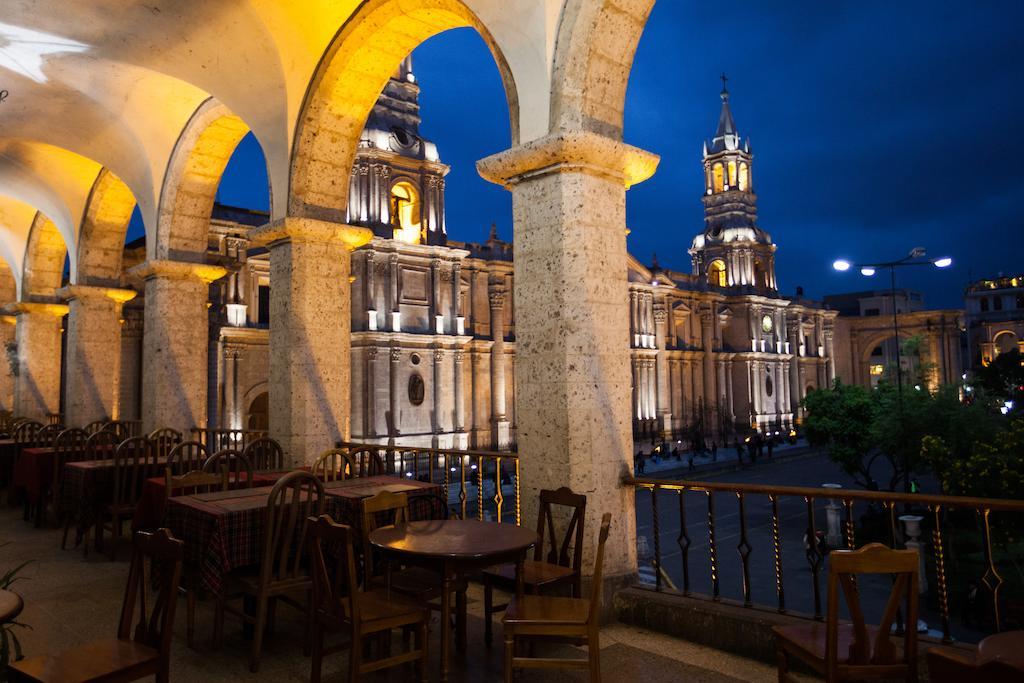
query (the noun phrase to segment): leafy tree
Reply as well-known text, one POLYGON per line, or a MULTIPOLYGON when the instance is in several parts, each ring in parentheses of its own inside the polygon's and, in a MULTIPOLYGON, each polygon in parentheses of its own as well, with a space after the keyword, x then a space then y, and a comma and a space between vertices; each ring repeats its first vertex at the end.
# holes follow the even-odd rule
POLYGON ((1000 402, 1010 400, 1014 401, 1019 405, 1024 399, 1024 360, 1017 349, 1000 354, 987 365, 977 368, 975 372, 975 386, 1000 402))
POLYGON ((953 495, 1019 499, 1024 497, 1024 418, 1011 420, 1008 428, 996 434, 989 440, 982 440, 974 443, 969 456, 962 457, 955 454, 952 446, 941 438, 933 436, 925 437, 922 449, 923 459, 937 464, 936 470, 945 493, 953 495))
POLYGON ((809 444, 827 448, 831 459, 835 462, 860 485, 869 489, 879 488, 871 473, 872 466, 882 453, 873 447, 872 437, 868 428, 874 416, 874 409, 871 392, 859 386, 846 385, 837 380, 833 387, 809 391, 803 403, 807 413, 804 428, 809 444))

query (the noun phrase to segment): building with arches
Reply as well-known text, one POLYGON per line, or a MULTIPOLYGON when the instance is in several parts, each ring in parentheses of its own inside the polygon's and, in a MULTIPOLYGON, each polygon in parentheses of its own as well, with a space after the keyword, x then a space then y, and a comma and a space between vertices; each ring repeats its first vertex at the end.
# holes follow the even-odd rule
POLYGON ((968 361, 971 368, 987 364, 1003 353, 1016 350, 1024 354, 1024 275, 1017 275, 978 280, 967 286, 965 295, 966 305, 966 322, 968 342, 968 361))

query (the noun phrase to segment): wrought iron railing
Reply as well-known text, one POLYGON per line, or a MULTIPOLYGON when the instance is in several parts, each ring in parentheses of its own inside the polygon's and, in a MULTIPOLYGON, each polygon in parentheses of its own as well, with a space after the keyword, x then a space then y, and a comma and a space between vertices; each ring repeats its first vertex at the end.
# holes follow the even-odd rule
MULTIPOLYGON (((715 601, 722 598, 723 559, 719 554, 727 540, 716 534, 723 518, 737 516, 729 532, 739 558, 739 568, 727 567, 738 578, 744 607, 755 606, 755 587, 762 598, 772 591, 777 612, 788 612, 784 566, 783 539, 786 521, 798 517, 804 534, 801 545, 810 575, 810 599, 802 598, 808 606, 813 601, 813 618, 823 619, 820 575, 831 547, 819 540, 820 514, 830 512, 835 516, 841 541, 836 547, 855 548, 858 542, 883 541, 895 548, 909 540, 896 524, 904 509, 920 516, 925 532, 917 542, 926 563, 921 566, 931 578, 944 641, 951 642, 951 550, 968 557, 960 546, 971 542, 981 560, 980 573, 972 579, 975 586, 987 594, 987 621, 997 632, 1003 628, 1001 590, 1006 582, 996 565, 1013 566, 1022 559, 1013 557, 1013 539, 1024 527, 1024 502, 1013 500, 864 491, 835 488, 819 488, 637 478, 629 481, 637 488, 638 527, 649 509, 653 548, 644 549, 652 561, 647 583, 659 591, 673 591, 690 596, 697 578, 690 557, 697 542, 687 515, 687 503, 693 516, 693 493, 706 498, 704 504, 697 499, 701 516, 706 512, 702 533, 706 534, 708 575, 698 577, 715 601), (757 573, 768 578, 769 587, 752 585, 751 566, 765 556, 754 556, 758 541, 770 546, 770 567, 757 573), (870 537, 857 539, 856 509, 875 512, 884 530, 860 528, 870 537), (1002 533, 994 541, 992 521, 993 513, 999 515, 1002 533), (663 548, 663 532, 674 537, 675 548, 663 548), (764 532, 759 540, 751 534, 750 519, 764 532), (723 513, 720 507, 731 497, 736 507, 723 513), (780 516, 780 503, 790 507, 780 516)), ((638 538, 647 546, 646 535, 638 530, 638 538)))
POLYGON ((450 509, 464 519, 471 518, 501 522, 521 523, 519 461, 517 453, 384 445, 344 442, 338 446, 349 449, 355 456, 360 452, 373 452, 382 464, 386 473, 442 485, 450 509))

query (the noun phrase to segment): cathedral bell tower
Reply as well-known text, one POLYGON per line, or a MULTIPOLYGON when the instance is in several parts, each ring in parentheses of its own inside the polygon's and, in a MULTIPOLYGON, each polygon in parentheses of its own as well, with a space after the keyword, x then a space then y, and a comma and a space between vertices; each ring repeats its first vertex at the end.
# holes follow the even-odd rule
POLYGON ((702 199, 705 213, 705 226, 703 232, 695 237, 690 250, 693 272, 715 287, 750 287, 760 290, 777 291, 774 264, 775 247, 769 234, 757 227, 757 208, 752 179, 752 156, 749 139, 741 142, 729 104, 729 92, 726 87, 727 78, 723 74, 722 106, 717 129, 711 141, 704 141, 703 156, 705 187, 702 199))
POLYGON ((441 162, 435 144, 420 136, 419 87, 413 75, 411 56, 404 60, 388 82, 369 116, 361 138, 351 173, 347 223, 372 229, 376 236, 416 244, 444 245, 446 241, 444 202, 444 177, 450 168, 441 162))

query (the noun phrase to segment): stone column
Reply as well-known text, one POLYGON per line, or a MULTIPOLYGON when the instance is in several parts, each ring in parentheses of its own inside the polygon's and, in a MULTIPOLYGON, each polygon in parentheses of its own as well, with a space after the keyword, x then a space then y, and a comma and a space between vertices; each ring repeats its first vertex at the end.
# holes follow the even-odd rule
POLYGON ((376 361, 378 354, 378 346, 369 346, 364 349, 366 358, 364 382, 365 386, 364 422, 364 434, 371 438, 376 436, 376 412, 375 408, 376 388, 376 361))
POLYGON ((789 373, 789 401, 790 411, 793 415, 794 420, 799 419, 801 412, 800 404, 801 396, 800 357, 799 353, 800 339, 800 323, 798 319, 789 321, 787 329, 791 360, 788 365, 789 373))
POLYGON ((670 387, 666 345, 667 333, 667 311, 664 304, 659 303, 654 309, 655 332, 657 352, 656 359, 657 414, 662 434, 666 436, 670 434, 672 416, 669 391, 670 387))
POLYGON ((14 390, 14 413, 18 416, 26 417, 46 423, 48 415, 60 413, 61 361, 61 329, 63 316, 67 314, 69 308, 63 304, 18 302, 7 308, 16 315, 17 371, 14 390))
POLYGON ((0 320, 0 349, 3 353, 0 363, 0 410, 14 414, 14 401, 15 383, 17 368, 17 357, 12 351, 16 351, 16 317, 12 315, 4 315, 0 320))
POLYGON ((824 332, 826 360, 826 372, 827 386, 831 386, 835 379, 834 335, 834 328, 830 325, 825 327, 824 332))
MULTIPOLYGON (((436 333, 436 318, 439 314, 442 318, 444 314, 441 305, 442 260, 435 258, 431 260, 431 278, 432 286, 431 303, 429 307, 429 327, 431 335, 436 333)), ((444 330, 442 326, 442 335, 444 330)))
POLYGON ((242 412, 239 403, 238 371, 240 359, 244 353, 243 346, 235 343, 224 343, 222 352, 223 360, 223 388, 222 399, 223 409, 220 420, 222 428, 238 429, 242 428, 242 412))
POLYGON ((502 286, 491 284, 489 294, 491 317, 491 334, 493 341, 491 352, 491 377, 493 440, 493 447, 499 450, 505 450, 509 447, 510 437, 510 424, 507 418, 506 407, 504 325, 504 303, 507 290, 502 286))
POLYGON ((444 428, 442 417, 443 391, 442 389, 443 381, 443 364, 445 353, 444 349, 436 347, 433 351, 432 377, 433 393, 432 428, 434 435, 432 440, 434 447, 441 447, 440 439, 440 435, 444 428))
MULTIPOLYGON (((512 190, 516 247, 515 309, 517 314, 517 432, 522 464, 523 519, 527 525, 536 519, 539 489, 565 485, 588 496, 601 512, 611 512, 614 521, 605 556, 605 573, 612 586, 631 580, 637 571, 634 488, 621 480, 632 473, 633 449, 630 410, 629 331, 625 206, 625 188, 652 175, 658 157, 592 132, 560 131, 481 161, 477 167, 485 178, 502 184, 512 190)), ((594 523, 584 553, 584 567, 592 566, 597 529, 594 523)))
POLYGON ((289 461, 294 465, 311 464, 322 451, 349 437, 351 394, 351 286, 349 280, 352 250, 370 241, 372 233, 369 229, 303 218, 286 218, 251 231, 252 239, 268 246, 270 253, 271 306, 269 396, 271 435, 280 442, 289 461))
POLYGON ((142 366, 144 327, 143 322, 144 310, 138 307, 122 308, 121 343, 120 355, 121 359, 120 379, 119 420, 136 420, 141 419, 142 366))
POLYGON ((402 355, 401 349, 397 346, 393 346, 390 350, 389 399, 389 411, 390 415, 389 436, 394 437, 400 435, 399 426, 399 414, 398 410, 399 398, 399 365, 402 355))
POLYGON ((453 448, 466 450, 469 446, 468 437, 465 426, 464 370, 464 362, 465 352, 461 349, 456 349, 453 354, 454 396, 454 421, 453 430, 455 434, 453 448))
MULTIPOLYGON (((713 421, 718 407, 718 394, 715 384, 715 358, 714 351, 715 329, 715 304, 709 304, 702 307, 700 312, 702 324, 702 342, 704 355, 703 364, 703 391, 705 399, 705 411, 708 419, 713 421)), ((714 429, 715 424, 706 424, 705 429, 710 430, 714 429)))
POLYGON ((165 260, 150 260, 135 267, 132 272, 145 281, 142 421, 144 434, 159 428, 169 427, 187 433, 194 427, 206 427, 207 400, 209 333, 208 301, 210 283, 224 276, 227 271, 220 266, 165 260))
POLYGON ((64 409, 66 426, 81 426, 100 419, 120 419, 121 341, 121 316, 123 304, 137 296, 133 290, 73 285, 57 291, 57 295, 69 303, 67 334, 65 393, 64 409))

